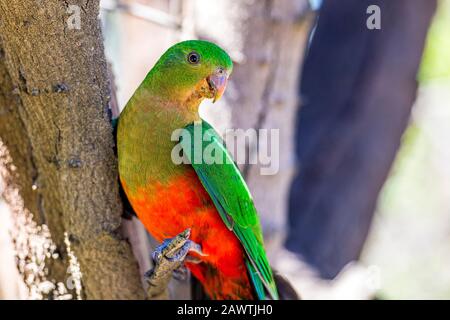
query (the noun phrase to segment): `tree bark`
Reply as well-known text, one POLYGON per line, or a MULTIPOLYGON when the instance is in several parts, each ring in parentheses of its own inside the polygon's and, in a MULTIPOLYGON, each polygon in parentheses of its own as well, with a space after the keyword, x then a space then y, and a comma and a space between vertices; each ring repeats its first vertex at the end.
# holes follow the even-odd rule
MULTIPOLYGON (((49 273, 47 277, 55 283, 66 283, 69 276, 67 272, 70 264, 74 268, 74 256, 78 261, 82 275, 83 297, 90 299, 122 299, 145 298, 137 265, 128 243, 120 237, 119 229, 122 211, 118 193, 116 160, 113 153, 113 139, 107 111, 109 102, 109 88, 100 27, 97 17, 99 1, 70 1, 80 8, 81 29, 70 29, 67 20, 72 13, 67 12, 69 4, 65 1, 12 1, 0 0, 0 107, 1 171, 5 186, 3 195, 16 217, 30 213, 38 226, 48 225, 57 258, 47 258, 46 263, 49 273), (65 245, 70 242, 70 252, 65 245)), ((23 264, 30 264, 33 258, 22 253, 23 264)), ((76 289, 67 288, 74 296, 76 289)))

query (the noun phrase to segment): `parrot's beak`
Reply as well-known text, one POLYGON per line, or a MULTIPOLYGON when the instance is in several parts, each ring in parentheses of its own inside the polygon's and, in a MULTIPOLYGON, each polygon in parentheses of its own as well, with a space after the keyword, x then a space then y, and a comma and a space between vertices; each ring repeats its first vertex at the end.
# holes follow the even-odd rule
POLYGON ((220 68, 218 70, 207 78, 207 81, 213 94, 213 103, 219 100, 225 91, 228 79, 228 75, 226 71, 224 69, 220 68))

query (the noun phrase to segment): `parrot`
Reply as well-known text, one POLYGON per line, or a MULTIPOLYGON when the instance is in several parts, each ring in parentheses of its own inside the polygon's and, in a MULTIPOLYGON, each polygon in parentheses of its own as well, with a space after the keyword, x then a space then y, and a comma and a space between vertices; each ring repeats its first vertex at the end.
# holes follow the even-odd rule
POLYGON ((199 106, 204 99, 219 100, 224 92, 233 67, 232 59, 224 50, 214 43, 202 40, 187 40, 173 45, 159 59, 130 98, 121 113, 117 125, 117 145, 119 180, 128 200, 139 219, 151 235, 158 241, 163 243, 189 228, 191 245, 184 265, 199 282, 209 297, 215 300, 262 300, 279 298, 276 283, 265 251, 262 230, 257 211, 248 187, 219 134, 199 114, 199 106), (196 148, 203 150, 209 145, 219 152, 224 161, 209 163, 193 161, 191 152, 196 148), (192 141, 186 141, 184 134, 178 142, 173 140, 173 131, 183 129, 191 133, 198 129, 205 133, 204 141, 199 145, 192 141), (187 158, 191 153, 190 163, 173 163, 172 152, 179 141, 187 158))

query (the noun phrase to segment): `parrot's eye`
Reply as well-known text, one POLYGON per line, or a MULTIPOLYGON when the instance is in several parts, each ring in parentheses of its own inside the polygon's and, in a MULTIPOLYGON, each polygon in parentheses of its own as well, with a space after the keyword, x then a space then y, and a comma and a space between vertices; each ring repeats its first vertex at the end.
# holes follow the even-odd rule
POLYGON ((190 64, 198 64, 200 60, 200 55, 196 52, 192 52, 188 54, 187 59, 190 64))

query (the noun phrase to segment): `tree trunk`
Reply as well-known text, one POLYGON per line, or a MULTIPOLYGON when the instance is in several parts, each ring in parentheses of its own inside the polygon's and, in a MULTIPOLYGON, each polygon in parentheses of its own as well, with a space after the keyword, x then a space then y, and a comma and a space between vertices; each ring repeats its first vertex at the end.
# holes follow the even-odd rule
POLYGON ((54 246, 47 241, 54 256, 46 259, 47 275, 43 269, 26 279, 29 286, 33 286, 33 281, 50 280, 58 285, 57 290, 41 292, 52 297, 65 292, 60 285, 65 284, 72 295, 79 294, 79 288, 68 283, 68 279, 77 282, 76 259, 81 269, 82 277, 83 297, 90 299, 120 299, 143 298, 144 294, 137 265, 128 243, 120 237, 121 207, 118 193, 116 160, 113 153, 113 138, 108 116, 109 92, 106 64, 104 56, 100 26, 97 18, 99 1, 70 1, 78 6, 81 20, 80 29, 72 29, 69 19, 74 12, 68 12, 69 4, 65 1, 36 1, 30 0, 14 1, 0 0, 0 149, 1 171, 5 186, 3 195, 13 212, 19 232, 15 242, 19 257, 19 267, 27 277, 36 265, 36 250, 28 248, 33 242, 26 237, 45 236, 44 224, 48 226, 54 246), (36 225, 25 216, 31 214, 36 225), (28 223, 28 229, 23 224, 24 218, 28 223))
POLYGON ((419 66, 428 28, 436 6, 436 1, 409 0, 381 1, 344 0, 340 1, 329 0, 324 2, 308 55, 305 62, 301 91, 304 100, 296 131, 296 149, 299 160, 299 173, 293 182, 289 204, 289 236, 287 240, 287 248, 302 255, 309 264, 315 267, 323 278, 334 278, 347 263, 358 258, 368 233, 379 192, 387 176, 401 141, 401 137, 408 123, 417 88, 416 75, 419 66), (381 10, 381 30, 369 30, 366 26, 366 9, 375 3, 381 10))

